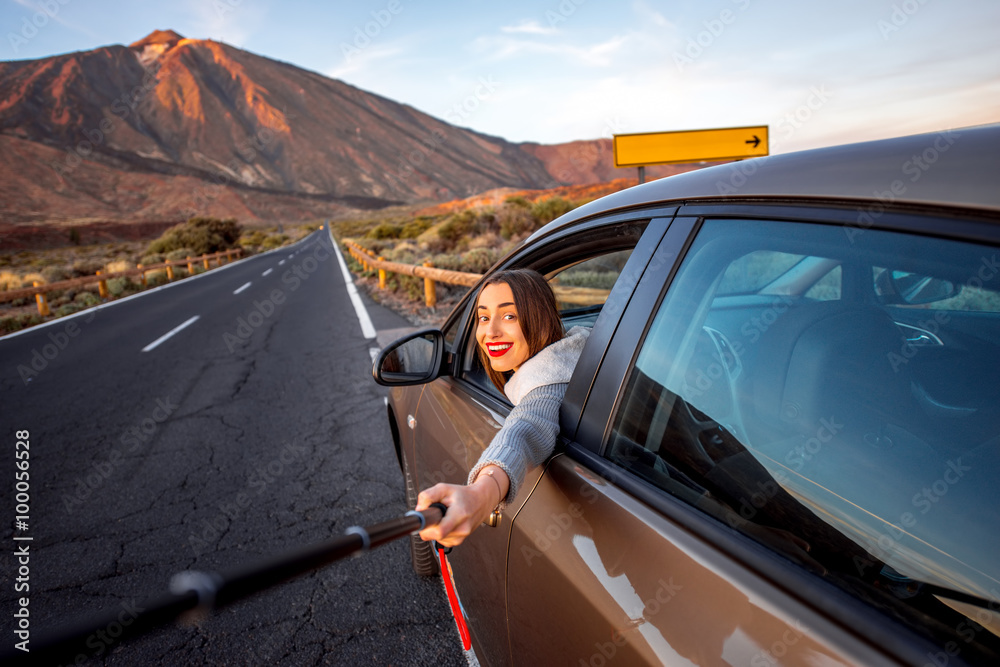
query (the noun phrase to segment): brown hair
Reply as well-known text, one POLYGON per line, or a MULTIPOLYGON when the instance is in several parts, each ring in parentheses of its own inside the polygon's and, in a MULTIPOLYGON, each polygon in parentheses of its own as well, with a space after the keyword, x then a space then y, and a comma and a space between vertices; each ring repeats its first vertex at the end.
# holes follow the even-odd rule
MULTIPOLYGON (((531 269, 509 269, 500 271, 489 277, 480 287, 476 297, 476 305, 484 288, 491 285, 506 283, 511 289, 520 327, 529 348, 529 359, 549 345, 563 338, 565 334, 555 297, 549 284, 541 274, 531 269)), ((502 392, 507 380, 506 375, 493 369, 488 355, 484 349, 477 344, 479 358, 488 376, 495 386, 502 392)))

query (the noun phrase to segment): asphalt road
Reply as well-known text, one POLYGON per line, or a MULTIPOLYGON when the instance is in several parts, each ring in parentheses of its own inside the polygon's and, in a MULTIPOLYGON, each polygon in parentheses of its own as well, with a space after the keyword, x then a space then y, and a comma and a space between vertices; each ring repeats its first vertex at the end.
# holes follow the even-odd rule
MULTIPOLYGON (((13 648, 20 597, 28 597, 31 639, 67 621, 118 608, 127 621, 133 605, 166 591, 171 574, 186 570, 221 571, 337 535, 352 525, 367 525, 399 516, 405 511, 402 478, 391 447, 382 391, 370 378, 372 341, 363 335, 328 234, 319 231, 293 247, 254 257, 165 288, 0 341, 0 516, 6 513, 0 560, 3 652, 13 648), (28 530, 15 527, 16 432, 30 433, 28 530), (14 552, 28 546, 28 590, 16 589, 20 566, 14 552), (188 325, 157 345, 149 346, 184 323, 188 325)), ((105 665, 163 665, 466 664, 439 579, 423 580, 411 573, 405 538, 270 590, 218 612, 197 626, 170 625, 134 640, 115 641, 114 628, 92 642, 105 665)), ((401 317, 365 301, 377 329, 408 326, 401 317)))

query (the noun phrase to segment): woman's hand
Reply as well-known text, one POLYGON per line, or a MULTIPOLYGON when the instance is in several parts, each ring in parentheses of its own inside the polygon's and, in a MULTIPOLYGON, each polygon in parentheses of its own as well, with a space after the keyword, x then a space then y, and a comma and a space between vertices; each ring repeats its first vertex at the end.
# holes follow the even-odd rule
POLYGON ((487 518, 505 494, 505 489, 509 487, 509 480, 501 468, 489 466, 493 472, 492 479, 483 470, 472 485, 459 485, 440 483, 421 492, 418 496, 415 510, 420 511, 428 508, 432 503, 441 502, 449 509, 444 518, 437 524, 424 529, 419 534, 424 541, 435 540, 445 547, 457 546, 487 518))

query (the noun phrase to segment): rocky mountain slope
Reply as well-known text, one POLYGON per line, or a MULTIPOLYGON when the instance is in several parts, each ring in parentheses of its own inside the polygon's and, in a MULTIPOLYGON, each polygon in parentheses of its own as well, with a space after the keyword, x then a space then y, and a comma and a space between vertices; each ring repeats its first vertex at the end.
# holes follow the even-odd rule
MULTIPOLYGON (((611 165, 609 139, 557 145, 516 144, 453 125, 407 106, 312 72, 210 40, 187 39, 171 31, 156 31, 140 41, 29 61, 0 62, 0 224, 100 221, 171 221, 197 214, 232 216, 242 220, 294 221, 334 215, 344 209, 451 200, 502 187, 537 189, 610 180, 627 174, 611 165)), ((651 177, 680 169, 660 167, 651 177)))

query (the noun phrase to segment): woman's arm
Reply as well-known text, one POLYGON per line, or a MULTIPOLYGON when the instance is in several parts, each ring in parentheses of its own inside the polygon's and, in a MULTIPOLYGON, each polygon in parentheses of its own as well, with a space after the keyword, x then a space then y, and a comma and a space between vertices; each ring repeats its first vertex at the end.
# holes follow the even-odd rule
POLYGON ((445 547, 457 546, 485 520, 509 490, 509 480, 503 469, 496 466, 487 466, 473 483, 466 485, 457 485, 440 483, 419 493, 416 507, 418 511, 425 509, 435 502, 440 502, 449 507, 446 515, 440 523, 425 529, 418 534, 425 541, 436 540, 445 547))
POLYGON ((449 509, 443 522, 419 532, 423 540, 436 540, 445 546, 457 546, 481 524, 498 505, 502 508, 516 497, 527 470, 541 464, 552 454, 559 430, 559 410, 567 385, 560 383, 536 388, 527 394, 521 402, 512 409, 504 424, 471 472, 466 485, 438 484, 420 493, 416 507, 418 511, 428 507, 434 502, 443 502, 449 509))

